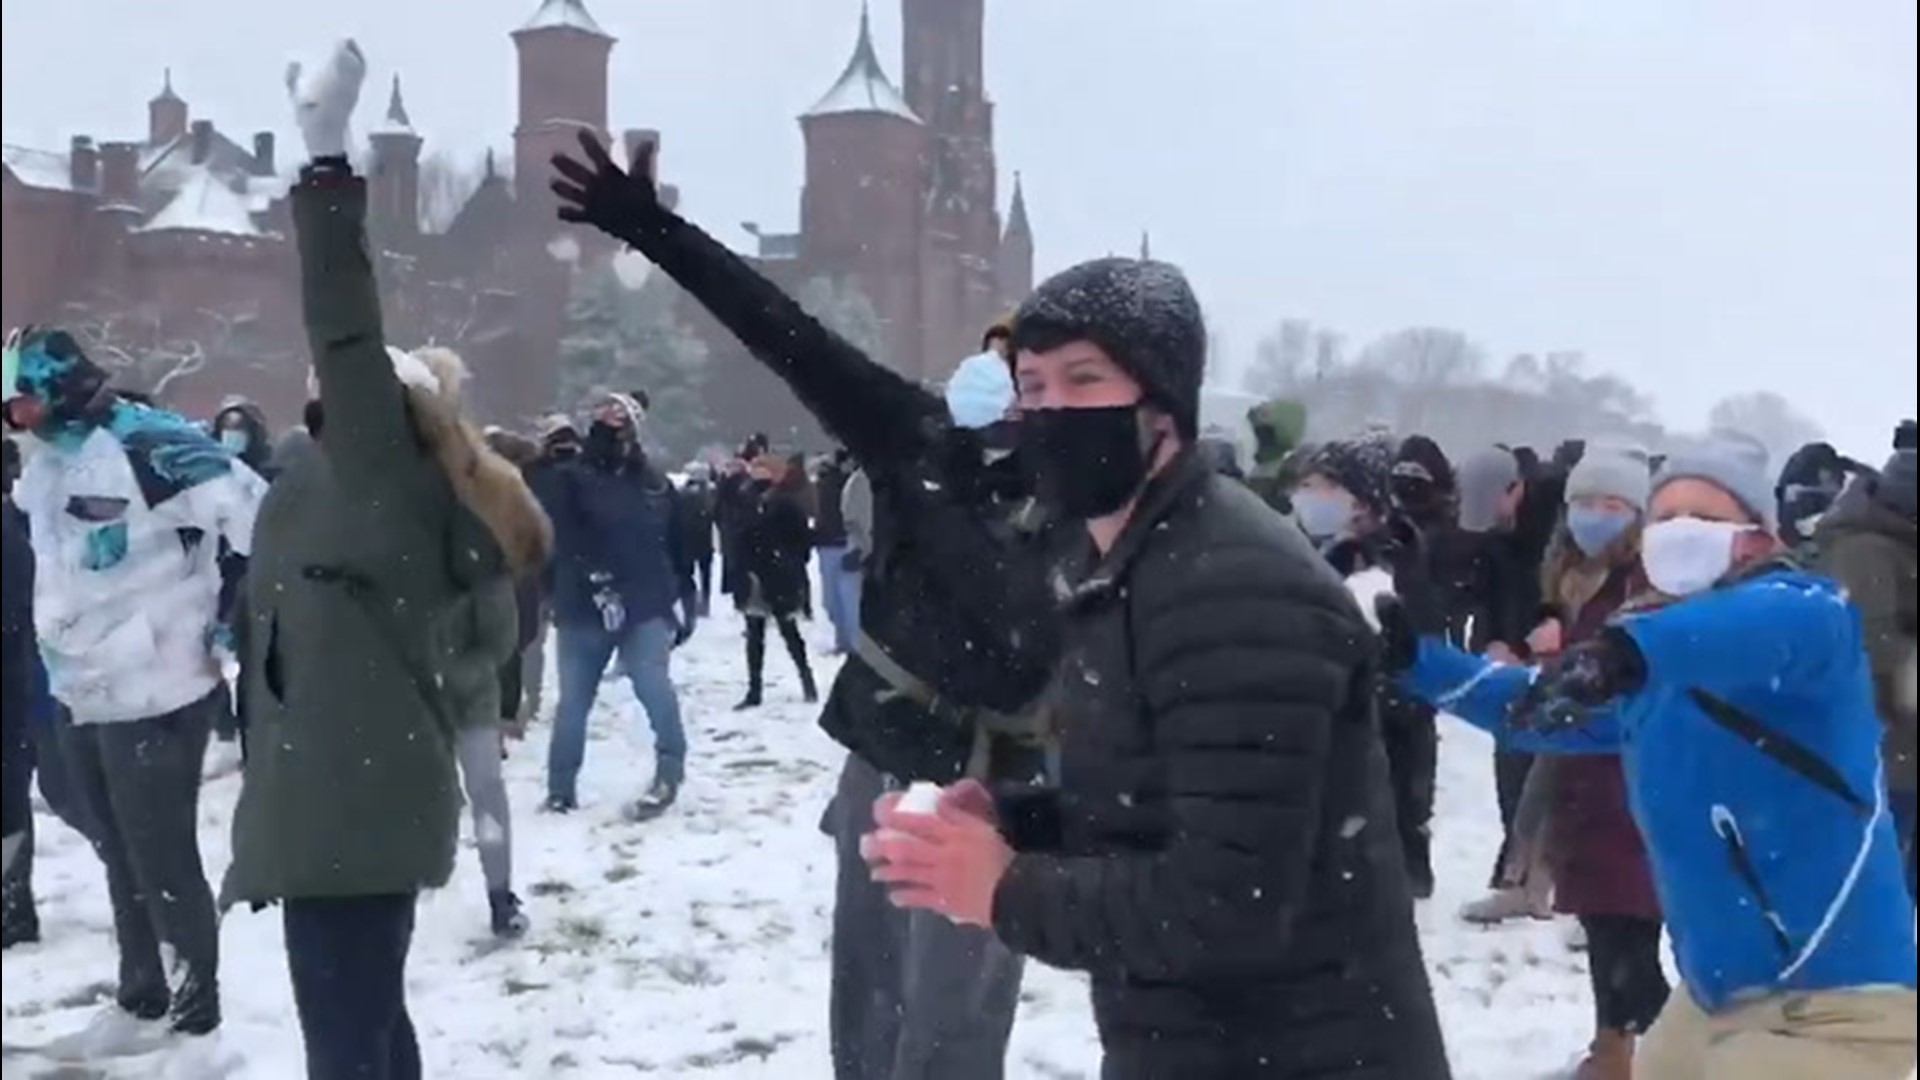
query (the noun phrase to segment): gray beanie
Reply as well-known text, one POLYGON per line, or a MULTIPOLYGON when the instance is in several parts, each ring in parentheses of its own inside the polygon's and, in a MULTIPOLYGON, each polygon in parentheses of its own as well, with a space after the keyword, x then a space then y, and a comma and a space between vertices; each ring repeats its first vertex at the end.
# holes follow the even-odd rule
POLYGON ((1717 433, 1704 444, 1675 452, 1668 457, 1652 487, 1653 496, 1676 480, 1690 479, 1704 481, 1720 488, 1734 497, 1753 518, 1771 532, 1777 527, 1777 509, 1767 450, 1756 441, 1739 434, 1717 433))
POLYGON ((1579 462, 1569 473, 1565 498, 1569 504, 1581 498, 1613 497, 1623 499, 1644 513, 1650 498, 1653 478, 1648 453, 1642 448, 1613 444, 1590 444, 1579 462))

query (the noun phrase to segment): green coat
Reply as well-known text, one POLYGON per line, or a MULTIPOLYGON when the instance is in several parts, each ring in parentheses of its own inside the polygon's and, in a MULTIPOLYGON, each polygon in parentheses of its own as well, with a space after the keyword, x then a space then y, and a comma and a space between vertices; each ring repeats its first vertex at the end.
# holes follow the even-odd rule
POLYGON ((1876 686, 1876 696, 1888 733, 1885 751, 1890 788, 1911 793, 1916 789, 1916 715, 1905 687, 1910 685, 1916 638, 1916 527, 1914 522, 1873 498, 1871 481, 1855 482, 1821 521, 1815 537, 1819 570, 1840 582, 1862 614, 1864 637, 1876 686))
POLYGON ((358 178, 302 181, 292 192, 306 325, 327 422, 320 450, 281 476, 260 509, 246 590, 247 611, 241 642, 246 774, 233 825, 233 860, 222 891, 222 904, 393 894, 440 887, 452 873, 461 800, 454 751, 455 709, 442 689, 444 626, 459 599, 508 574, 507 549, 456 493, 440 447, 424 436, 388 355, 365 228, 366 188, 358 178))
POLYGON ((1302 403, 1277 399, 1249 409, 1248 421, 1255 435, 1256 447, 1254 468, 1249 472, 1247 483, 1268 505, 1284 513, 1291 511, 1289 492, 1298 479, 1293 467, 1297 461, 1295 453, 1300 446, 1307 426, 1307 410, 1302 403))

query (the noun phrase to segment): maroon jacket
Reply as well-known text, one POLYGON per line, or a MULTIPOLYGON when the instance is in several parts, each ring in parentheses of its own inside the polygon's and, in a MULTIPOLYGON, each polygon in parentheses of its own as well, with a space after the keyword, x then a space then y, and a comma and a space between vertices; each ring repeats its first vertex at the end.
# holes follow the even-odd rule
MULTIPOLYGON (((1552 758, 1551 800, 1546 829, 1546 858, 1555 878, 1557 910, 1564 914, 1630 916, 1659 920, 1661 914, 1644 845, 1629 809, 1621 761, 1617 755, 1580 755, 1552 758)), ((1564 646, 1594 637, 1629 599, 1647 589, 1637 562, 1614 570, 1594 598, 1564 619, 1564 646)))

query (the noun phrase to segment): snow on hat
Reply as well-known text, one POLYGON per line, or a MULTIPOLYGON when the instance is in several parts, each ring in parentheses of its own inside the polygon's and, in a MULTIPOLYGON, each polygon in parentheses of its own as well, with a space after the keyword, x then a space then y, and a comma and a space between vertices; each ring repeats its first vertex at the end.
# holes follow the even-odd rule
POLYGON ((1474 451, 1461 462, 1456 471, 1459 495, 1459 526, 1467 532, 1482 533, 1491 531, 1500 524, 1502 503, 1509 491, 1522 480, 1521 464, 1513 452, 1497 446, 1474 451))
POLYGON ((1647 453, 1643 448, 1628 445, 1590 444, 1568 475, 1566 501, 1570 504, 1582 498, 1620 498, 1644 513, 1650 498, 1652 486, 1652 472, 1647 453))
POLYGON ((1364 508, 1383 514, 1390 508, 1389 482, 1396 458, 1396 448, 1390 436, 1370 434, 1353 439, 1330 441, 1320 446, 1301 471, 1302 476, 1320 475, 1333 481, 1352 495, 1364 508))
POLYGON ((1715 433, 1705 444, 1670 454, 1650 491, 1654 496, 1673 482, 1686 479, 1699 480, 1720 488, 1736 499, 1755 521, 1773 532, 1777 519, 1774 492, 1766 449, 1752 438, 1736 433, 1715 433))
POLYGON ((1148 401, 1171 414, 1184 440, 1198 440, 1201 389, 1206 368, 1207 334, 1201 306, 1183 272, 1171 264, 1142 259, 1105 258, 1073 266, 1042 283, 1021 306, 1014 323, 1014 348, 1023 351, 1049 351, 1079 340, 1096 344, 1141 385, 1148 401))
POLYGON ((976 430, 985 428, 1005 418, 1015 401, 1014 383, 1006 361, 996 353, 989 351, 968 358, 960 364, 948 381, 945 390, 945 399, 953 423, 959 428, 976 430))

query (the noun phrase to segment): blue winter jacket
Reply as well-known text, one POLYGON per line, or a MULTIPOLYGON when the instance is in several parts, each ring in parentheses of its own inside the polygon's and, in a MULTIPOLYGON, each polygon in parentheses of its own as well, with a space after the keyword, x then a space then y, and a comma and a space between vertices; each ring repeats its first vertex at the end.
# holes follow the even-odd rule
POLYGON ((619 594, 629 627, 660 618, 675 618, 674 606, 695 596, 691 561, 684 551, 678 496, 667 478, 637 459, 614 467, 581 458, 556 467, 535 489, 554 526, 556 559, 552 569, 553 611, 557 626, 602 625, 602 613, 593 598, 602 588, 601 578, 619 594))
POLYGON ((1406 684, 1432 703, 1492 732, 1510 749, 1539 753, 1620 753, 1633 813, 1646 843, 1682 975, 1696 1000, 1711 1011, 1777 993, 1883 986, 1915 987, 1914 916, 1882 774, 1882 736, 1858 613, 1831 580, 1782 567, 1662 608, 1623 616, 1614 624, 1631 637, 1646 659, 1648 684, 1573 730, 1538 732, 1509 727, 1508 709, 1538 669, 1498 665, 1427 639, 1406 684))

